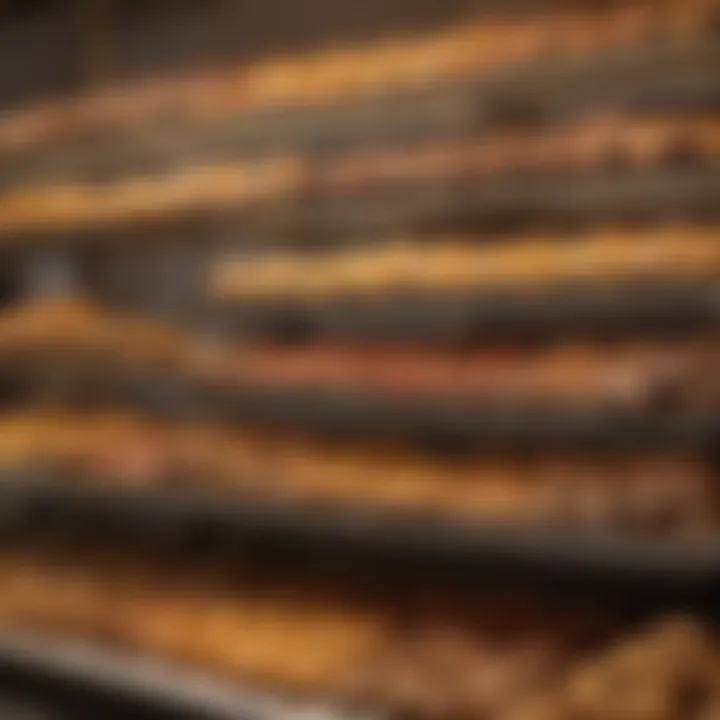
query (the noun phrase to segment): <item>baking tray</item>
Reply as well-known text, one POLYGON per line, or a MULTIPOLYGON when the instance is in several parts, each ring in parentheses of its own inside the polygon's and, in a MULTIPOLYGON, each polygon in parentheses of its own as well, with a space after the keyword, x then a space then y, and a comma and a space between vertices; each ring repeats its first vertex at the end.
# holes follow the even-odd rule
POLYGON ((683 448, 710 448, 717 441, 718 417, 714 409, 670 412, 589 405, 569 406, 520 402, 482 402, 464 399, 413 398, 317 388, 233 387, 218 385, 193 388, 198 395, 196 402, 188 401, 189 415, 251 427, 298 430, 340 439, 359 438, 390 438, 424 446, 455 449, 490 448, 498 449, 567 448, 590 450, 623 450, 666 447, 683 448))
POLYGON ((282 207, 282 215, 274 219, 278 232, 296 233, 295 237, 312 237, 314 245, 335 245, 338 237, 351 236, 359 243, 361 234, 382 234, 407 233, 429 237, 446 232, 460 232, 471 237, 476 234, 481 241, 488 238, 485 229, 518 229, 542 226, 545 230, 566 226, 618 222, 660 222, 677 218, 700 221, 719 218, 720 169, 717 165, 700 163, 680 167, 672 163, 652 167, 598 168, 547 172, 520 170, 478 179, 459 178, 443 183, 420 182, 383 186, 346 194, 309 195, 282 207))
POLYGON ((34 151, 4 157, 0 174, 0 188, 33 181, 103 180, 141 173, 165 172, 176 166, 224 159, 291 152, 320 157, 354 148, 420 141, 429 138, 466 135, 489 127, 542 124, 603 108, 636 112, 691 111, 713 109, 720 105, 720 41, 709 36, 688 44, 649 44, 641 47, 625 48, 588 57, 551 57, 539 62, 526 63, 481 77, 374 94, 362 99, 323 105, 265 108, 244 115, 193 125, 166 127, 161 123, 145 123, 139 128, 90 133, 79 139, 46 145, 34 151))
POLYGON ((296 699, 249 688, 146 658, 77 639, 47 636, 20 630, 5 630, 0 635, 0 685, 11 682, 16 693, 23 688, 27 695, 63 708, 57 718, 122 718, 135 717, 159 720, 176 718, 186 720, 353 720, 379 720, 387 716, 380 712, 350 712, 329 701, 296 699))
POLYGON ((489 231, 535 229, 551 230, 601 222, 660 222, 679 219, 700 222, 720 219, 720 166, 702 162, 685 164, 668 163, 657 166, 538 172, 516 171, 479 179, 458 178, 452 181, 407 183, 340 194, 313 192, 310 188, 297 196, 237 207, 227 206, 203 210, 187 208, 167 216, 123 219, 61 230, 49 226, 40 230, 19 230, 7 236, 7 243, 33 245, 54 242, 72 246, 89 244, 100 250, 104 244, 133 243, 171 246, 202 237, 207 248, 237 247, 317 247, 355 244, 396 234, 429 236, 445 233, 462 233, 486 241, 489 231))
POLYGON ((38 405, 68 408, 75 411, 99 409, 128 410, 159 420, 209 423, 275 432, 291 431, 338 440, 377 439, 390 440, 453 455, 479 449, 536 451, 546 448, 584 452, 620 452, 668 448, 706 452, 714 448, 720 434, 720 415, 710 402, 706 407, 682 406, 666 408, 640 405, 626 406, 613 402, 556 403, 519 398, 491 399, 476 397, 421 396, 355 389, 341 386, 250 384, 201 381, 154 372, 128 377, 108 375, 97 384, 90 382, 79 365, 76 375, 70 372, 39 388, 30 374, 15 380, 5 375, 3 384, 14 389, 6 394, 7 407, 17 410, 38 405))
POLYGON ((405 290, 365 296, 337 295, 319 299, 217 299, 211 312, 215 326, 230 334, 289 342, 300 342, 329 340, 428 345, 464 346, 484 342, 530 343, 560 337, 599 339, 642 335, 646 337, 681 337, 712 330, 720 319, 720 282, 710 277, 693 279, 668 279, 564 283, 545 287, 533 285, 519 291, 496 289, 462 289, 422 293, 405 290))
POLYGON ((81 537, 93 543, 136 547, 139 552, 178 550, 183 554, 258 556, 281 567, 323 566, 385 584, 425 582, 476 589, 494 583, 533 587, 565 595, 599 593, 607 597, 635 598, 641 603, 690 607, 717 612, 720 595, 720 536, 689 539, 622 534, 602 530, 553 529, 529 525, 504 525, 394 510, 359 509, 344 505, 314 503, 173 488, 137 491, 93 483, 78 485, 44 478, 6 475, 0 487, 1 508, 0 525, 7 538, 48 537, 81 537))
POLYGON ((609 401, 585 402, 575 404, 517 398, 493 399, 462 396, 424 396, 366 390, 346 386, 227 382, 203 380, 161 370, 124 374, 122 369, 93 378, 86 375, 80 363, 39 388, 29 367, 0 378, 15 394, 7 393, 8 407, 19 409, 38 404, 67 407, 76 410, 104 408, 129 409, 160 420, 216 423, 275 431, 297 431, 337 440, 381 438, 451 453, 488 448, 496 450, 564 449, 584 452, 649 450, 667 448, 707 451, 714 449, 720 435, 720 416, 711 403, 696 407, 675 403, 668 407, 628 406, 609 401))

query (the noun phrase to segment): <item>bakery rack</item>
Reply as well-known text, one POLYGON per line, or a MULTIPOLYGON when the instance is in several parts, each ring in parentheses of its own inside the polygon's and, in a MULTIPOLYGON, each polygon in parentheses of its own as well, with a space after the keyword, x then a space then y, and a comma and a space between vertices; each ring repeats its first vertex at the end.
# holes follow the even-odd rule
POLYGON ((218 326, 231 333, 242 329, 243 334, 284 341, 330 340, 452 346, 481 341, 535 342, 563 335, 595 337, 620 337, 640 332, 655 336, 677 336, 712 327, 720 316, 720 285, 713 280, 697 280, 691 282, 674 280, 591 284, 580 286, 566 284, 513 294, 500 291, 458 292, 429 296, 400 291, 383 298, 335 298, 330 302, 296 299, 289 301, 218 300, 212 311, 218 326))
POLYGON ((716 40, 708 39, 688 45, 657 45, 616 51, 582 61, 550 58, 541 65, 506 71, 488 77, 421 87, 336 105, 323 106, 262 109, 228 121, 216 121, 204 127, 155 128, 141 127, 142 132, 95 133, 93 137, 46 146, 14 157, 12 153, 3 158, 0 183, 4 185, 70 173, 75 177, 108 178, 134 172, 162 171, 177 164, 177 147, 182 147, 184 163, 211 158, 253 157, 288 152, 321 159, 350 147, 376 146, 442 136, 460 137, 504 124, 526 126, 541 125, 591 112, 595 108, 608 106, 641 114, 669 109, 680 113, 715 108, 718 100, 717 68, 720 50, 716 40))
MULTIPOLYGON (((197 233, 211 252, 230 244, 250 249, 358 244, 371 234, 412 233, 421 236, 483 228, 572 227, 610 218, 630 223, 664 219, 717 220, 720 168, 697 157, 669 157, 652 167, 618 168, 610 161, 591 170, 556 169, 551 177, 516 170, 486 178, 423 181, 336 193, 314 186, 313 166, 347 149, 452 135, 465 136, 502 126, 537 127, 609 108, 638 115, 718 109, 720 48, 716 39, 600 54, 601 59, 568 62, 553 58, 530 68, 333 107, 270 108, 196 128, 141 125, 1 158, 0 186, 75 179, 100 185, 137 174, 172 173, 181 147, 183 163, 294 152, 307 162, 308 177, 298 194, 253 203, 201 208, 76 226, 0 228, 4 247, 30 263, 26 294, 35 297, 77 290, 72 261, 152 245, 171 257, 178 243, 197 233)), ((84 542, 189 554, 259 555, 265 563, 318 563, 408 588, 421 581, 475 588, 496 583, 527 584, 567 597, 576 592, 654 608, 682 608, 716 616, 720 594, 720 547, 715 537, 666 538, 598 531, 503 525, 416 513, 264 498, 248 492, 219 493, 192 478, 168 477, 137 490, 117 481, 41 468, 5 473, 0 482, 0 534, 10 546, 17 541, 84 542)), ((0 376, 16 389, 21 403, 30 396, 83 406, 113 402, 154 416, 298 430, 343 439, 373 436, 390 437, 449 454, 479 447, 570 448, 596 452, 671 447, 714 455, 720 435, 720 415, 708 409, 623 411, 606 405, 578 408, 413 399, 345 390, 225 384, 161 368, 130 369, 76 362, 51 369, 52 387, 37 387, 38 368, 22 362, 2 364, 0 376)), ((460 346, 480 340, 536 341, 568 334, 606 338, 639 333, 675 336, 715 327, 720 316, 720 287, 714 280, 689 283, 629 284, 594 288, 565 286, 524 296, 470 293, 431 298, 401 292, 386 300, 347 298, 332 302, 218 303, 193 314, 231 335, 240 328, 246 336, 302 341, 319 339, 460 346)), ((57 701, 58 706, 97 716, 195 717, 222 720, 376 720, 384 712, 353 713, 327 702, 282 697, 223 683, 63 639, 8 632, 0 634, 0 696, 4 682, 57 701)))
POLYGON ((390 438, 452 454, 479 447, 520 447, 528 451, 549 444, 556 448, 597 451, 666 448, 714 451, 720 431, 720 416, 713 407, 623 407, 621 403, 597 401, 578 404, 555 404, 541 401, 460 397, 396 395, 347 387, 229 383, 191 377, 157 369, 125 369, 88 361, 55 368, 39 382, 37 366, 20 367, 15 363, 1 367, 0 374, 6 405, 22 407, 30 400, 79 408, 116 407, 139 411, 158 419, 221 423, 242 428, 272 428, 316 434, 332 439, 390 438))
POLYGON ((385 715, 379 711, 349 711, 330 702, 283 697, 248 688, 119 651, 111 652, 89 642, 43 636, 21 631, 13 631, 0 634, 0 709, 7 720, 15 720, 11 706, 3 707, 1 698, 3 686, 12 688, 17 715, 17 720, 27 717, 45 719, 43 707, 47 704, 47 719, 54 720, 99 717, 117 720, 131 716, 152 720, 289 720, 381 720, 385 715))
POLYGON ((270 563, 309 562, 341 570, 351 564, 352 574, 401 584, 431 577, 444 584, 469 587, 495 582, 530 584, 554 592, 593 592, 662 607, 690 606, 714 613, 720 593, 720 547, 710 538, 662 538, 617 534, 613 532, 504 525, 388 510, 359 509, 306 501, 267 500, 252 495, 199 492, 181 486, 129 491, 90 478, 51 480, 46 472, 7 475, 0 489, 3 509, 0 528, 8 539, 28 536, 42 538, 93 538, 93 542, 202 554, 210 552, 256 554, 270 563))
MULTIPOLYGON (((665 444, 682 447, 710 447, 716 439, 719 418, 712 412, 702 411, 678 413, 624 412, 602 407, 570 408, 534 407, 530 404, 475 403, 461 400, 437 400, 393 399, 371 394, 310 389, 290 390, 246 387, 229 389, 221 385, 208 392, 210 403, 178 403, 174 407, 192 418, 195 408, 207 408, 200 416, 265 427, 304 429, 337 438, 386 436, 459 447, 487 446, 512 444, 532 448, 548 443, 561 447, 609 448, 655 447, 665 444)), ((168 396, 159 400, 162 415, 162 405, 168 406, 168 396)))
POLYGON ((720 181, 717 166, 700 164, 696 167, 658 167, 631 169, 618 173, 611 169, 558 173, 550 184, 541 175, 510 173, 486 180, 414 184, 324 197, 309 193, 272 201, 208 209, 188 208, 170 214, 61 228, 1 230, 7 247, 23 248, 49 244, 101 251, 116 246, 118 237, 130 235, 159 247, 168 247, 194 234, 207 233, 208 247, 228 245, 228 241, 253 246, 334 246, 340 237, 346 244, 373 233, 389 235, 399 231, 420 235, 494 228, 562 227, 592 222, 601 217, 633 222, 651 217, 658 220, 683 218, 712 220, 717 218, 716 189, 720 181))
POLYGON ((36 181, 85 179, 100 185, 139 172, 152 174, 188 166, 189 161, 242 154, 251 158, 291 148, 290 157, 302 157, 309 165, 299 197, 282 197, 258 203, 225 204, 210 211, 188 209, 157 218, 147 217, 67 228, 0 228, 6 244, 52 241, 97 245, 99 240, 144 227, 143 242, 181 235, 194 228, 223 227, 245 243, 277 243, 281 237, 312 238, 312 243, 337 241, 335 236, 401 230, 423 231, 507 222, 510 216, 527 223, 593 220, 608 215, 621 219, 663 215, 716 216, 717 167, 665 167, 617 172, 598 171, 557 177, 553 183, 511 173, 488 180, 414 184, 410 187, 326 197, 313 192, 313 165, 337 153, 342 146, 410 139, 404 123, 411 116, 418 131, 430 136, 463 136, 497 126, 538 127, 562 117, 582 116, 611 102, 638 115, 671 109, 675 113, 716 107, 718 96, 718 42, 707 41, 608 53, 599 60, 566 64, 551 59, 542 66, 448 88, 415 90, 412 98, 372 98, 363 117, 363 106, 294 108, 292 113, 274 109, 275 117, 260 116, 236 119, 226 127, 165 129, 142 126, 128 134, 106 133, 74 143, 70 140, 2 159, 2 185, 7 186, 36 181), (177 147, 183 147, 183 165, 177 163, 177 147), (417 112, 407 111, 410 103, 418 104, 417 112), (328 127, 341 137, 328 137, 328 127))

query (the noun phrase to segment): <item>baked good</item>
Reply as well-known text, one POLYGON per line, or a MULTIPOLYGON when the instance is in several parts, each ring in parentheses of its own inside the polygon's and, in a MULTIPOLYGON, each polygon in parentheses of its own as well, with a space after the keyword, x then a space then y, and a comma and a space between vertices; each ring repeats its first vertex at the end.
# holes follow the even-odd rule
MULTIPOLYGON (((235 210, 263 201, 302 197, 307 190, 321 197, 357 192, 369 187, 379 192, 388 186, 457 182, 519 171, 548 172, 597 167, 619 160, 637 167, 673 159, 709 161, 720 153, 720 132, 714 116, 638 118, 603 115, 541 130, 484 135, 480 138, 426 143, 398 149, 355 152, 325 161, 312 161, 290 156, 251 161, 176 167, 164 174, 121 179, 101 184, 85 183, 13 188, 6 190, 0 210, 0 231, 56 231, 168 217, 182 213, 235 210)), ((317 278, 329 280, 333 275, 318 273, 317 278)))
POLYGON ((262 498, 363 509, 384 508, 442 518, 550 525, 560 527, 616 529, 625 533, 703 535, 715 531, 720 508, 711 470, 699 455, 674 451, 648 451, 631 455, 586 455, 546 451, 523 459, 501 452, 454 459, 427 457, 387 443, 344 445, 298 437, 244 432, 216 426, 152 420, 141 416, 108 412, 80 413, 37 411, 9 417, 0 427, 0 466, 8 469, 42 466, 46 471, 61 470, 65 482, 100 482, 138 490, 172 482, 197 492, 224 494, 231 501, 238 493, 262 498))
POLYGON ((194 563, 164 563, 158 558, 56 553, 36 548, 4 553, 0 565, 4 591, 0 603, 0 621, 5 625, 27 627, 132 647, 136 651, 195 666, 246 682, 253 681, 275 688, 359 700, 419 718, 482 717, 494 720, 708 720, 717 706, 720 652, 711 626, 687 615, 646 619, 644 626, 629 625, 615 612, 583 602, 558 606, 527 593, 488 591, 481 596, 465 597, 439 588, 419 590, 415 597, 346 589, 342 592, 325 580, 295 571, 281 580, 268 581, 242 571, 242 583, 232 582, 227 566, 201 569, 194 563))
POLYGON ((332 48, 298 56, 268 58, 249 66, 225 68, 216 72, 153 79, 105 89, 81 98, 40 104, 6 115, 0 123, 0 152, 21 152, 43 143, 133 124, 158 122, 171 117, 174 123, 206 120, 267 106, 335 102, 406 86, 446 82, 458 78, 494 72, 525 62, 561 55, 590 54, 659 39, 701 37, 712 25, 716 10, 715 0, 674 0, 670 2, 632 3, 544 13, 522 18, 472 18, 424 35, 376 40, 359 47, 332 48))
POLYGON ((210 293, 217 298, 252 301, 327 300, 335 298, 389 296, 399 291, 420 293, 460 291, 473 292, 500 290, 524 291, 530 288, 570 282, 595 282, 646 279, 694 279, 713 276, 717 271, 720 257, 713 227, 672 226, 634 231, 599 229, 571 238, 520 237, 512 241, 478 244, 470 238, 436 237, 433 243, 398 240, 373 247, 330 252, 310 258, 288 253, 265 254, 250 258, 221 257, 211 270, 208 282, 210 293))

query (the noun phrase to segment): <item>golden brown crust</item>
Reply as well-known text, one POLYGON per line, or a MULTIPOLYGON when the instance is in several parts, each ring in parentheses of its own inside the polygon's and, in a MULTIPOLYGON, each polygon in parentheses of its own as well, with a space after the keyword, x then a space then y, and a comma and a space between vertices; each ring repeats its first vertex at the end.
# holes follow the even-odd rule
POLYGON ((292 254, 219 259, 208 278, 210 291, 215 297, 252 300, 329 299, 336 297, 375 297, 407 290, 417 292, 519 290, 568 282, 596 282, 656 278, 696 278, 716 275, 720 262, 720 247, 717 241, 717 227, 670 226, 629 233, 619 228, 593 230, 574 238, 523 237, 500 243, 477 243, 468 238, 441 237, 430 243, 398 240, 374 247, 334 251, 309 257, 292 254))
POLYGON ((44 232, 111 225, 124 222, 149 221, 185 213, 242 209, 260 201, 298 194, 304 185, 305 164, 293 156, 259 161, 205 165, 157 176, 123 179, 105 184, 90 183, 13 189, 5 193, 0 211, 0 233, 19 231, 44 232))
POLYGON ((570 342, 535 351, 499 347, 463 352, 410 349, 390 349, 356 346, 316 345, 300 348, 267 345, 231 350, 215 358, 215 363, 196 365, 189 355, 187 375, 228 385, 294 388, 342 388, 346 390, 365 391, 389 398, 447 398, 472 397, 479 400, 537 402, 566 406, 594 403, 618 407, 648 408, 660 396, 663 400, 681 403, 696 396, 695 387, 712 378, 706 366, 715 355, 714 342, 709 338, 703 341, 664 343, 644 341, 603 346, 570 342))
POLYGON ((51 357, 43 353, 51 353, 54 362, 74 357, 81 363, 83 355, 96 360, 104 358, 121 364, 131 362, 156 364, 158 368, 179 360, 187 350, 189 340, 182 332, 165 323, 131 315, 104 310, 83 297, 64 296, 20 304, 0 315, 0 355, 7 357, 51 357))

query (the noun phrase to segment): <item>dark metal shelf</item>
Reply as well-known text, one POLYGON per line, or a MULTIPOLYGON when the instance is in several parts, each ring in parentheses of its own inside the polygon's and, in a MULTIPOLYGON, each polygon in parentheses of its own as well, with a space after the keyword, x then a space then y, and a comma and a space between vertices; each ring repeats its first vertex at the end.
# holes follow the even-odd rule
POLYGON ((37 403, 53 403, 80 410, 109 407, 127 409, 163 420, 196 421, 272 431, 290 430, 343 441, 381 438, 451 453, 483 448, 538 451, 546 448, 583 452, 621 452, 667 448, 705 452, 713 450, 720 436, 720 415, 710 402, 705 408, 683 405, 681 397, 670 407, 636 406, 609 401, 566 403, 517 398, 491 399, 481 396, 419 396, 328 385, 280 385, 202 380, 152 368, 140 372, 111 366, 95 368, 95 374, 88 373, 83 363, 54 372, 36 368, 5 368, 2 375, 11 405, 19 409, 37 403), (46 385, 38 386, 37 375, 46 379, 46 385))
POLYGON ((692 280, 661 280, 568 283, 544 288, 536 286, 521 290, 455 290, 421 293, 402 290, 385 294, 351 297, 340 295, 319 300, 296 298, 285 300, 244 300, 219 302, 215 312, 218 325, 230 332, 241 331, 243 335, 297 342, 321 339, 428 345, 459 345, 495 341, 516 343, 565 336, 593 338, 620 337, 641 333, 645 336, 676 337, 712 329, 720 319, 720 283, 708 278, 692 280))
POLYGON ((457 399, 418 399, 307 388, 297 390, 250 386, 243 388, 218 386, 198 391, 197 402, 187 401, 188 414, 237 423, 241 425, 300 430, 338 438, 392 437, 413 443, 446 445, 450 447, 571 448, 589 450, 623 450, 667 447, 710 448, 716 440, 719 426, 717 414, 711 411, 661 413, 643 410, 625 410, 601 405, 572 407, 534 404, 530 402, 497 403, 457 399))
POLYGON ((216 423, 248 429, 259 428, 271 431, 294 431, 335 440, 367 440, 382 438, 452 454, 478 448, 533 451, 548 448, 590 453, 610 451, 622 452, 665 448, 711 451, 720 436, 720 415, 713 409, 623 407, 613 402, 566 404, 509 398, 505 400, 490 400, 480 397, 415 397, 337 387, 209 384, 150 372, 144 377, 98 377, 96 385, 81 373, 76 377, 62 377, 53 384, 39 388, 31 380, 24 390, 8 379, 15 392, 7 394, 11 406, 17 409, 40 403, 53 403, 77 410, 113 407, 137 412, 162 420, 216 423))
POLYGON ((12 536, 42 533, 90 534, 94 543, 105 541, 143 547, 182 548, 184 552, 232 551, 270 553, 273 561, 318 562, 351 570, 356 577, 386 578, 391 583, 421 577, 451 585, 476 586, 496 582, 518 582, 568 592, 596 592, 621 595, 653 604, 691 606, 716 613, 720 589, 720 536, 692 540, 597 531, 497 524, 437 517, 412 512, 353 508, 348 506, 285 500, 264 500, 254 496, 175 488, 135 491, 109 486, 42 481, 30 482, 5 482, 1 491, 3 506, 2 526, 12 536))

